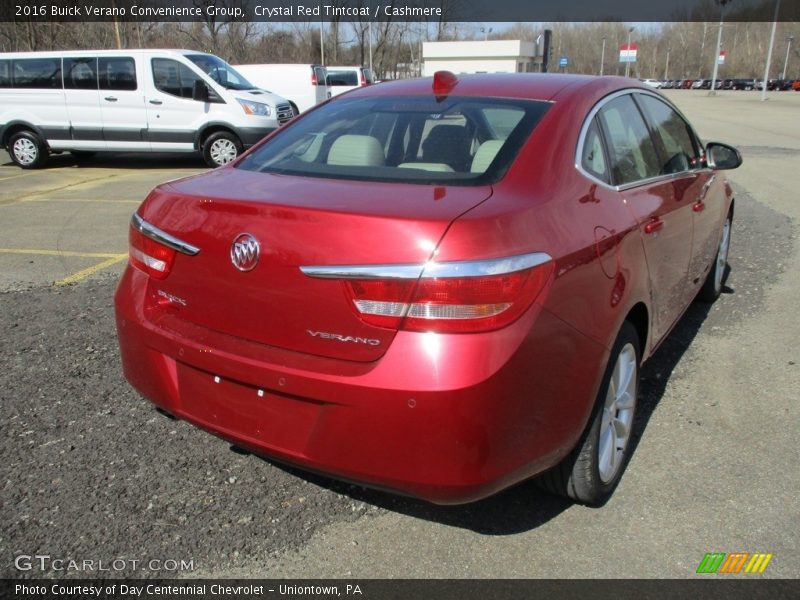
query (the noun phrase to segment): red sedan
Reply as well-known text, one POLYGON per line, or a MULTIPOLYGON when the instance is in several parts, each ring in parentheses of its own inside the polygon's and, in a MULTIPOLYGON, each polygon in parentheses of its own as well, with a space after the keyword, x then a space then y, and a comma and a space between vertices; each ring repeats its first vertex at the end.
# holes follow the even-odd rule
POLYGON ((742 160, 735 148, 717 143, 703 144, 681 113, 657 92, 628 78, 527 74, 459 76, 442 71, 432 78, 385 83, 348 93, 297 118, 230 165, 155 188, 135 213, 130 227, 130 261, 116 292, 117 325, 125 376, 138 391, 163 410, 256 453, 336 477, 444 503, 472 502, 539 473, 550 489, 590 505, 605 502, 618 482, 629 456, 639 370, 696 296, 713 301, 720 293, 726 273, 733 208, 732 190, 719 170, 736 168, 742 160))

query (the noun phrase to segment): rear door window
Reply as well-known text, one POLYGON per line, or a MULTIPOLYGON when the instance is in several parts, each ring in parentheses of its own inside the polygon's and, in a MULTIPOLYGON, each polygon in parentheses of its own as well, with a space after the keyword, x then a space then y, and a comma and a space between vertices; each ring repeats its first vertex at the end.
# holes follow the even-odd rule
POLYGON ((98 62, 99 84, 100 89, 106 90, 123 91, 135 91, 138 86, 134 59, 130 57, 101 57, 98 62))
POLYGON ((631 96, 627 94, 608 102, 599 112, 599 118, 604 130, 610 156, 609 160, 614 183, 618 185, 624 185, 658 176, 662 167, 651 135, 639 110, 631 96))
POLYGON ((64 76, 64 85, 65 89, 87 90, 97 90, 98 86, 97 67, 98 59, 94 57, 83 57, 79 58, 65 58, 63 62, 64 76))
POLYGON ((61 68, 61 58, 34 58, 32 59, 16 59, 12 61, 12 69, 13 73, 12 86, 16 88, 51 89, 62 89, 61 68))

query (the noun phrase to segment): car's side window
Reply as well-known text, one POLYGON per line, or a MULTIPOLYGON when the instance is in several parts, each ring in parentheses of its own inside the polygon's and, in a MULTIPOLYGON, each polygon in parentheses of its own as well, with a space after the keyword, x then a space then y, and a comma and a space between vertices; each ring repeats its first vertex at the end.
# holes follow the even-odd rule
POLYGON ((660 171, 663 174, 677 173, 691 170, 701 165, 701 155, 687 124, 676 111, 662 101, 652 96, 642 94, 638 98, 655 132, 657 139, 662 144, 662 165, 660 171))
POLYGON ((64 80, 64 85, 65 89, 98 90, 97 67, 97 58, 80 57, 82 58, 66 58, 63 60, 64 80))
POLYGON ((624 185, 660 175, 661 167, 653 140, 640 112, 630 95, 626 94, 608 102, 598 113, 608 145, 610 164, 613 182, 618 185, 624 185))
POLYGON ((608 183, 610 175, 600 132, 596 119, 593 120, 587 131, 582 148, 581 163, 584 170, 593 175, 604 182, 608 183))
POLYGON ((134 59, 129 57, 101 57, 98 62, 99 82, 99 86, 102 90, 125 91, 135 91, 137 88, 137 83, 135 65, 134 59))
POLYGON ((0 88, 7 88, 11 87, 11 78, 10 61, 4 60, 0 60, 0 88))
POLYGON ((169 59, 160 59, 156 58, 152 60, 154 84, 158 90, 171 95, 189 99, 192 99, 194 83, 197 80, 201 80, 199 76, 186 66, 177 61, 169 59))
POLYGON ((60 89, 63 87, 61 73, 61 59, 55 58, 33 58, 31 59, 17 59, 13 60, 13 87, 18 88, 51 89, 60 89))

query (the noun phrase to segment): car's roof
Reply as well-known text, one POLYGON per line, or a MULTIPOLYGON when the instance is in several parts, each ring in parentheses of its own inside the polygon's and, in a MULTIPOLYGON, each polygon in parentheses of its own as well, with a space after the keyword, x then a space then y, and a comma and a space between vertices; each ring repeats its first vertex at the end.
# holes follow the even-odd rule
MULTIPOLYGON (((447 95, 522 98, 552 101, 558 96, 563 97, 574 94, 604 95, 619 89, 631 88, 652 89, 635 79, 620 77, 601 77, 597 76, 537 73, 497 73, 493 74, 468 74, 456 75, 457 82, 447 95)), ((433 77, 390 81, 376 86, 366 86, 347 95, 352 96, 428 95, 433 93, 433 77)))

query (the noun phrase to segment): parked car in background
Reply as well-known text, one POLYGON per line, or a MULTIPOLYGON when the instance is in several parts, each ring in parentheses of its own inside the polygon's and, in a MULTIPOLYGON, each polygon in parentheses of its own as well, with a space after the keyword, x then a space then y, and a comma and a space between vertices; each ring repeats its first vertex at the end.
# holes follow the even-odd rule
POLYGON ((368 67, 358 66, 327 66, 327 77, 326 81, 330 89, 333 96, 338 95, 347 91, 375 83, 375 79, 372 72, 368 67))
POLYGON ((651 87, 656 89, 660 89, 662 87, 662 83, 658 80, 654 79, 640 79, 641 82, 651 87))
POLYGON ((331 88, 327 84, 327 68, 321 65, 311 64, 251 64, 247 65, 236 65, 235 68, 252 81, 257 86, 286 98, 290 103, 296 114, 303 112, 328 99, 332 96, 331 88))
POLYGON ((0 145, 6 147, 12 160, 24 169, 42 166, 50 153, 70 152, 80 159, 101 151, 148 152, 201 152, 208 166, 219 166, 234 160, 240 153, 291 118, 291 108, 283 98, 258 89, 232 67, 216 56, 189 50, 123 50, 72 51, 0 53, 0 145))
POLYGON ((611 77, 527 74, 456 75, 441 71, 430 77, 362 87, 291 122, 243 157, 223 169, 157 186, 133 215, 130 230, 130 261, 115 292, 116 320, 124 373, 130 383, 158 407, 251 451, 310 470, 443 503, 473 502, 537 474, 548 489, 587 504, 603 504, 620 480, 632 448, 641 368, 696 297, 713 302, 723 288, 734 208, 733 192, 721 171, 741 164, 739 152, 721 143, 703 144, 684 116, 664 97, 634 80, 611 77))
POLYGON ((753 79, 733 79, 732 89, 737 90, 744 90, 749 91, 755 89, 756 81, 753 79))
POLYGON ((800 79, 796 79, 792 84, 792 89, 795 91, 800 91, 800 79))

